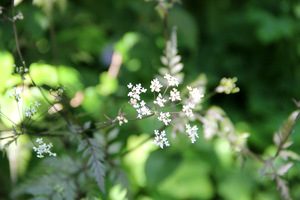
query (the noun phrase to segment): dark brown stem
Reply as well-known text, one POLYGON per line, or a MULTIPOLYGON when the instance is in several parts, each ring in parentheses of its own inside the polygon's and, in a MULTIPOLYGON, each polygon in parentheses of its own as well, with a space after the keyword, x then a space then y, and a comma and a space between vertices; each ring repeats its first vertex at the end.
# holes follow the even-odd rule
POLYGON ((164 17, 163 22, 164 20, 164 31, 165 45, 166 43, 165 48, 167 48, 168 34, 168 10, 169 9, 165 8, 164 17))
MULTIPOLYGON (((16 47, 17 49, 18 55, 23 65, 24 61, 20 48, 20 46, 17 32, 15 20, 14 19, 12 20, 14 35, 16 43, 16 47)), ((14 18, 15 14, 15 11, 14 0, 12 0, 12 15, 14 18)))
POLYGON ((50 20, 50 36, 52 47, 52 52, 54 60, 54 64, 57 65, 58 65, 59 61, 58 50, 56 42, 55 33, 55 27, 53 21, 52 12, 49 16, 50 20))

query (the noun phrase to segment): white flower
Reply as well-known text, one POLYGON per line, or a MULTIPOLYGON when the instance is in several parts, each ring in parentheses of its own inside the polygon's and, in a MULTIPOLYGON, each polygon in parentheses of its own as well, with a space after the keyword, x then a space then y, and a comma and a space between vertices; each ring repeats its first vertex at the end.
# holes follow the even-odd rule
POLYGON ((169 98, 172 102, 177 100, 181 100, 180 93, 176 88, 173 88, 170 92, 170 97, 169 98))
POLYGON ((35 115, 37 112, 36 108, 40 106, 41 104, 35 101, 35 105, 32 104, 34 103, 30 103, 30 107, 26 107, 25 110, 25 116, 29 118, 35 115))
POLYGON ((16 101, 20 101, 21 97, 21 93, 23 92, 23 89, 19 89, 16 87, 15 87, 10 90, 13 92, 9 93, 8 92, 8 97, 11 98, 15 99, 16 101))
POLYGON ((139 105, 136 99, 132 98, 129 99, 131 100, 127 103, 131 104, 134 108, 139 108, 139 105))
POLYGON ((137 85, 133 87, 130 83, 128 86, 129 88, 130 86, 131 90, 128 94, 128 96, 137 100, 140 101, 140 94, 143 93, 144 93, 148 90, 144 88, 143 88, 140 83, 139 84, 135 84, 137 85))
POLYGON ((195 106, 195 105, 191 103, 188 103, 188 105, 183 105, 183 109, 182 109, 184 113, 185 113, 187 117, 193 117, 194 115, 192 111, 193 108, 194 110, 195 106))
POLYGON ((26 107, 25 110, 25 116, 30 118, 30 117, 34 116, 33 115, 31 111, 31 108, 30 107, 26 107))
POLYGON ((36 142, 40 144, 43 143, 43 139, 42 138, 38 138, 37 137, 36 142))
POLYGON ((165 131, 166 130, 161 131, 161 132, 160 134, 158 130, 154 130, 155 136, 154 142, 153 140, 152 143, 157 146, 159 146, 163 149, 164 146, 170 146, 169 142, 165 136, 166 136, 165 131))
POLYGON ((167 100, 163 98, 161 94, 159 92, 159 94, 156 99, 153 103, 161 107, 164 107, 164 104, 167 100))
POLYGON ((36 109, 33 105, 33 107, 31 107, 31 113, 34 114, 36 113, 36 109))
POLYGON ((130 83, 126 86, 130 89, 133 87, 132 83, 130 83))
POLYGON ((128 123, 128 121, 123 115, 119 115, 116 117, 119 122, 120 127, 123 123, 128 123))
POLYGON ((160 92, 160 88, 163 87, 160 83, 157 78, 155 80, 154 78, 151 82, 150 89, 151 87, 151 92, 155 92, 153 91, 157 92, 160 92))
POLYGON ((199 103, 201 100, 201 99, 204 95, 201 93, 200 92, 198 89, 199 88, 193 88, 189 86, 187 86, 187 88, 189 91, 190 97, 195 103, 199 103))
POLYGON ((33 150, 37 152, 37 156, 38 158, 42 158, 45 156, 42 154, 47 153, 50 155, 48 156, 56 156, 56 153, 52 153, 50 150, 51 147, 53 147, 52 143, 49 143, 48 146, 45 142, 44 144, 42 138, 37 138, 36 142, 39 144, 39 147, 33 147, 33 150))
POLYGON ((195 124, 192 128, 190 125, 191 124, 186 124, 186 132, 189 137, 190 138, 192 143, 193 143, 197 140, 195 139, 200 137, 198 135, 197 132, 198 129, 196 125, 195 124))
POLYGON ((165 74, 164 78, 167 79, 168 83, 168 86, 178 86, 179 83, 177 79, 169 74, 165 74))
POLYGON ((142 119, 143 114, 144 115, 148 116, 146 115, 151 115, 151 112, 149 108, 147 107, 145 102, 143 101, 141 101, 141 102, 138 109, 135 110, 139 113, 138 114, 137 118, 142 119))
POLYGON ((36 101, 35 102, 35 106, 38 107, 41 105, 41 104, 36 101))
POLYGON ((158 120, 164 122, 166 126, 171 122, 171 119, 168 117, 170 117, 170 113, 168 112, 165 113, 161 112, 160 113, 160 117, 159 115, 158 120))

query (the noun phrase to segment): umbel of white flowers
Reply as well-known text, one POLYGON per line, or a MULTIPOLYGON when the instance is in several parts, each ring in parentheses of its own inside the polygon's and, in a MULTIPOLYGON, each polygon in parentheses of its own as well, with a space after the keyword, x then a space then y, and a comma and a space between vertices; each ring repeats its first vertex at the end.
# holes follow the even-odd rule
POLYGON ((36 141, 39 145, 38 147, 33 147, 33 149, 36 153, 37 151, 37 156, 38 158, 42 158, 45 156, 42 154, 47 154, 48 152, 49 156, 54 156, 55 158, 56 154, 57 153, 52 153, 50 150, 51 147, 53 147, 52 143, 47 144, 43 142, 43 139, 41 138, 37 138, 36 141))
MULTIPOLYGON (((157 78, 153 79, 150 86, 151 92, 154 93, 154 98, 153 102, 154 106, 154 110, 151 110, 145 101, 141 99, 141 94, 148 91, 139 83, 134 86, 130 82, 127 86, 131 91, 127 94, 130 98, 129 102, 136 110, 138 114, 137 118, 141 119, 145 116, 154 115, 154 114, 158 116, 157 119, 165 124, 165 126, 172 125, 172 114, 176 114, 181 113, 190 119, 194 117, 193 110, 196 106, 196 104, 199 104, 204 95, 200 92, 198 88, 194 88, 187 86, 189 93, 189 97, 181 101, 181 96, 179 91, 174 87, 178 87, 179 83, 177 79, 169 74, 165 74, 164 78, 166 81, 166 88, 162 91, 163 86, 157 78), (166 111, 166 103, 171 105, 167 107, 174 107, 182 105, 180 111, 166 111), (176 104, 172 103, 176 101, 176 104), (160 109, 164 109, 163 111, 160 109)), ((166 137, 165 131, 154 130, 155 138, 152 143, 162 148, 165 146, 170 146, 169 142, 166 137)), ((192 127, 190 124, 185 124, 186 130, 180 132, 183 132, 190 138, 192 143, 194 143, 198 137, 197 131, 198 129, 196 125, 192 127)))

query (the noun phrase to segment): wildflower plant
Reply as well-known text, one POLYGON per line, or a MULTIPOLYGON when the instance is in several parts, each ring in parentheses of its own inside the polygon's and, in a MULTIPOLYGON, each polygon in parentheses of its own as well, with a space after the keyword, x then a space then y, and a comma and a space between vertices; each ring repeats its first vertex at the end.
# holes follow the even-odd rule
MULTIPOLYGON (((56 185, 52 190, 38 191, 29 187, 21 192, 36 191, 32 194, 37 198, 75 199, 77 190, 85 191, 89 189, 82 188, 84 184, 78 184, 77 180, 88 184, 92 178, 104 195, 107 191, 105 183, 115 184, 115 176, 122 176, 118 169, 122 158, 132 150, 122 152, 119 146, 123 146, 118 139, 119 129, 110 127, 119 126, 130 126, 134 121, 152 118, 154 127, 146 141, 151 140, 152 144, 162 149, 171 148, 172 140, 179 134, 184 135, 191 144, 196 143, 198 139, 202 137, 208 141, 216 137, 226 140, 230 146, 232 151, 238 155, 250 157, 262 164, 261 176, 267 176, 276 181, 278 189, 283 199, 291 199, 287 182, 284 177, 293 165, 295 160, 299 160, 299 155, 287 149, 292 145, 289 137, 292 133, 296 122, 300 119, 300 115, 298 110, 293 113, 274 136, 274 142, 277 150, 275 155, 264 158, 250 150, 247 146, 247 138, 251 135, 247 133, 237 133, 233 124, 223 110, 217 106, 205 107, 201 105, 210 97, 219 93, 231 94, 239 92, 240 88, 236 86, 237 78, 222 78, 218 86, 210 93, 206 93, 201 81, 188 84, 184 82, 183 64, 177 46, 177 37, 176 26, 172 30, 170 40, 168 37, 167 12, 178 0, 170 1, 164 0, 158 1, 158 10, 164 13, 165 48, 160 59, 163 67, 159 69, 160 75, 155 76, 147 86, 140 83, 128 83, 127 103, 111 118, 106 115, 107 121, 95 123, 90 121, 84 121, 79 117, 75 117, 66 111, 56 109, 55 105, 63 100, 66 88, 60 85, 54 87, 48 86, 44 87, 37 85, 31 77, 31 69, 25 64, 19 44, 15 21, 24 19, 22 12, 15 13, 13 5, 12 17, 6 16, 6 20, 12 23, 14 30, 16 45, 21 66, 14 65, 12 71, 20 80, 11 90, 7 96, 16 102, 20 120, 16 122, 0 110, 1 121, 7 121, 11 128, 5 135, 1 134, 0 140, 8 141, 2 146, 3 152, 22 135, 29 135, 32 143, 31 149, 36 153, 36 158, 53 157, 60 157, 59 153, 54 153, 50 150, 55 144, 43 142, 43 137, 56 137, 61 138, 62 144, 68 151, 65 157, 71 159, 58 158, 57 162, 66 163, 72 167, 62 170, 66 173, 60 174, 60 165, 55 166, 64 184, 58 183, 56 174, 47 176, 51 182, 55 180, 56 185), (38 132, 31 129, 41 117, 50 117, 46 115, 51 107, 55 109, 61 125, 56 127, 49 127, 44 131, 38 132), (36 99, 32 97, 30 102, 24 96, 25 88, 29 90, 33 88, 38 90, 43 99, 36 99), (126 113, 125 109, 128 104, 135 110, 135 113, 126 113), (281 158, 283 162, 279 165, 274 161, 281 158), (34 143, 32 137, 36 138, 34 143)), ((0 15, 4 9, 0 7, 0 15)))
MULTIPOLYGON (((153 102, 149 102, 147 103, 141 99, 140 93, 145 93, 148 91, 139 83, 134 86, 130 82, 127 87, 132 90, 127 94, 131 98, 128 103, 132 105, 136 110, 137 114, 138 112, 137 118, 142 119, 143 116, 156 116, 156 118, 166 126, 172 125, 176 128, 172 123, 172 118, 177 118, 182 116, 188 118, 188 120, 194 117, 193 111, 197 104, 201 103, 201 100, 204 96, 199 89, 187 86, 188 94, 188 98, 181 97, 180 92, 176 89, 179 85, 179 81, 174 77, 169 74, 164 74, 164 83, 162 83, 156 78, 152 80, 150 86, 150 90, 153 94, 154 99, 153 102)), ((177 129, 190 137, 193 144, 198 136, 196 132, 198 129, 196 125, 191 128, 189 124, 186 124, 186 130, 177 129)), ((163 148, 164 140, 166 135, 164 131, 160 136, 158 130, 154 130, 156 136, 153 144, 154 144, 163 148)))

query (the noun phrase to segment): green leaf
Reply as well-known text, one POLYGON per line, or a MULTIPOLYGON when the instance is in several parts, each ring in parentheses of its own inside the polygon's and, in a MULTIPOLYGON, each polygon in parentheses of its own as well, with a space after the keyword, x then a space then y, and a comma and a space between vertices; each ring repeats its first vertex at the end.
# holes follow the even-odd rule
POLYGON ((181 162, 182 159, 180 155, 174 154, 173 155, 167 154, 165 150, 164 151, 160 150, 158 150, 151 153, 146 163, 145 169, 147 180, 148 185, 151 187, 156 187, 158 183, 160 183, 173 173, 174 170, 178 167, 181 162))

